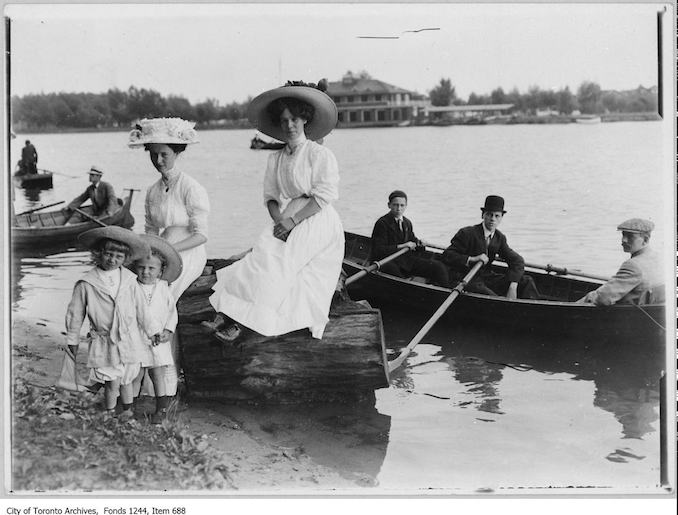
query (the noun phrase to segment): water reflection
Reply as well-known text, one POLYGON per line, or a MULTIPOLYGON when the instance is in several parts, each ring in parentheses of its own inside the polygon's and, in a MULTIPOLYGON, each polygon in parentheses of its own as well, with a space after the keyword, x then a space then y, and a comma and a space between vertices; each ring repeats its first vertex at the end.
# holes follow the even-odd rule
MULTIPOLYGON (((410 359, 410 366, 399 372, 395 385, 401 388, 413 389, 416 367, 423 362, 447 363, 452 379, 465 387, 467 393, 474 395, 474 400, 461 403, 460 407, 471 407, 483 412, 502 414, 499 391, 504 371, 508 368, 519 371, 535 371, 544 374, 570 374, 573 381, 592 381, 595 386, 593 405, 613 414, 622 426, 622 432, 625 438, 641 438, 646 434, 654 431, 653 425, 658 419, 659 393, 659 380, 665 361, 664 350, 660 348, 617 347, 612 344, 581 345, 576 341, 553 338, 546 340, 530 334, 522 336, 486 331, 480 328, 458 327, 450 328, 440 323, 425 337, 428 344, 419 349, 419 355, 410 359)), ((416 331, 419 323, 423 324, 425 319, 415 321, 413 330, 402 327, 403 314, 392 310, 385 312, 385 324, 388 342, 397 347, 406 344, 409 334, 416 331)))

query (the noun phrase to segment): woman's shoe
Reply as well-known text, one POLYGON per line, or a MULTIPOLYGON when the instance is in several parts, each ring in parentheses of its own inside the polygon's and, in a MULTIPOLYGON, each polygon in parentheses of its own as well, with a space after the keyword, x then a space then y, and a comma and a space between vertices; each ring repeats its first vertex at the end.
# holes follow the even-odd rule
POLYGON ((216 339, 223 343, 231 343, 238 339, 242 333, 242 328, 237 324, 233 324, 229 326, 229 327, 222 331, 215 331, 214 335, 216 339))
POLYGON ((217 314, 213 321, 202 321, 201 324, 202 326, 207 328, 211 331, 214 332, 218 331, 225 326, 226 322, 224 318, 219 314, 217 314))

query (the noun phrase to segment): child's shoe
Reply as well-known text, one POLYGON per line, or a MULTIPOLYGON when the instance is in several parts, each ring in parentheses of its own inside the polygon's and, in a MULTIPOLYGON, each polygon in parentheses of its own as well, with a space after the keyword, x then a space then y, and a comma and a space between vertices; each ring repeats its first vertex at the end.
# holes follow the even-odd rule
POLYGON ((223 343, 231 343, 237 340, 241 336, 242 332, 242 328, 238 324, 234 323, 223 331, 215 331, 214 335, 216 339, 223 343))
POLYGON ((156 411, 156 412, 152 414, 150 419, 150 423, 154 425, 159 425, 163 423, 163 422, 167 417, 167 408, 163 408, 156 411))
POLYGON ((117 417, 118 420, 123 423, 131 421, 135 419, 134 411, 130 408, 131 409, 126 409, 121 412, 117 417))

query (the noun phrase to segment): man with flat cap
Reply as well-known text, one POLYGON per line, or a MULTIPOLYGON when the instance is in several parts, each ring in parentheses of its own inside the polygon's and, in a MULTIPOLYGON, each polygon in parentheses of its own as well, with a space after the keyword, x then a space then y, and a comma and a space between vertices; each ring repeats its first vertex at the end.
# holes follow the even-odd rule
POLYGON ((97 166, 92 166, 88 173, 90 184, 84 193, 72 200, 65 209, 71 213, 88 199, 90 199, 93 207, 93 216, 111 215, 119 209, 118 203, 113 187, 108 183, 100 180, 104 172, 97 166))
POLYGON ((629 259, 623 262, 616 274, 607 282, 594 291, 588 293, 576 302, 581 303, 590 303, 600 306, 608 306, 616 303, 637 304, 650 304, 661 303, 665 301, 665 289, 660 256, 649 247, 649 241, 654 225, 651 221, 638 218, 632 218, 621 223, 617 228, 622 234, 621 242, 623 250, 631 255, 629 259))
POLYGON ((482 262, 484 266, 466 287, 466 291, 496 296, 503 295, 510 299, 524 298, 537 300, 540 296, 532 278, 524 275, 524 259, 508 246, 506 236, 497 229, 505 214, 503 197, 490 195, 486 197, 484 206, 480 208, 482 215, 482 222, 476 225, 464 227, 457 232, 451 240, 451 244, 443 253, 442 260, 450 269, 450 286, 453 286, 466 275, 476 262, 482 262), (490 265, 497 256, 508 264, 506 273, 498 273, 491 270, 490 265))

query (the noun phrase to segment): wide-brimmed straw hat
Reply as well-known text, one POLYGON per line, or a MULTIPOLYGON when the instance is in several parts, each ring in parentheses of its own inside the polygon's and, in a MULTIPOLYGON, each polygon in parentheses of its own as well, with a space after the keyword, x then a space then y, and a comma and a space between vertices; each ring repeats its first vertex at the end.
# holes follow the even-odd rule
POLYGON ((327 135, 337 126, 337 108, 333 100, 325 93, 312 85, 297 85, 291 84, 269 90, 259 95, 252 100, 248 109, 248 119, 263 133, 284 142, 284 135, 279 123, 274 123, 270 118, 267 112, 267 108, 270 103, 279 98, 289 97, 304 101, 313 106, 315 111, 312 119, 304 127, 305 134, 308 139, 316 141, 327 135))
MULTIPOLYGON (((161 278, 172 284, 181 274, 183 265, 181 257, 174 247, 166 240, 159 236, 148 234, 143 234, 139 237, 150 246, 150 251, 154 251, 162 255, 166 263, 161 278)), ((140 259, 148 256, 149 255, 141 256, 140 259)))
POLYGON ((134 260, 149 254, 150 252, 150 247, 140 236, 128 229, 117 226, 108 226, 89 230, 79 235, 78 240, 84 245, 91 249, 95 248, 101 239, 108 239, 113 240, 127 244, 130 248, 131 252, 130 259, 134 260))
POLYGON ((153 118, 151 119, 143 119, 137 122, 129 134, 128 146, 133 148, 153 143, 164 144, 191 144, 198 143, 197 134, 194 128, 195 122, 186 121, 180 118, 153 118))

